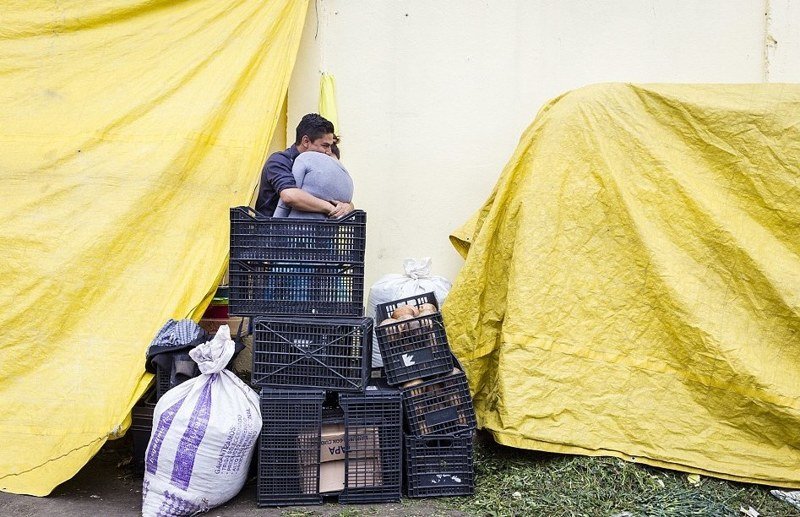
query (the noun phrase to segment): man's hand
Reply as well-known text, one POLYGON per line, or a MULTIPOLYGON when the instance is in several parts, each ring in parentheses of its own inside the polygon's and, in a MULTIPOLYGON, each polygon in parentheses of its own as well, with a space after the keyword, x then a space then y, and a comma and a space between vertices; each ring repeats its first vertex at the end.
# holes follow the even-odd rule
POLYGON ((334 201, 331 202, 335 205, 333 210, 329 211, 328 217, 333 218, 339 218, 346 215, 354 210, 354 205, 349 202, 334 201))
POLYGON ((351 203, 336 201, 327 201, 316 197, 298 188, 286 188, 280 192, 280 198, 285 204, 293 209, 306 212, 315 212, 325 214, 330 218, 339 218, 353 211, 355 206, 351 203))
POLYGON ((335 203, 320 199, 298 188, 287 188, 279 192, 280 198, 285 204, 293 209, 305 212, 313 212, 325 214, 329 216, 336 208, 335 203))

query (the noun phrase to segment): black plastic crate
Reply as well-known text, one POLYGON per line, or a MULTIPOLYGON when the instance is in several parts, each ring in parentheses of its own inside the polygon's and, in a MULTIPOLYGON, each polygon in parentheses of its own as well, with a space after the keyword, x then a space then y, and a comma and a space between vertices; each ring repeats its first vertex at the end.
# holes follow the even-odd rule
POLYGON ((155 385, 156 391, 156 400, 160 399, 166 392, 174 386, 170 379, 170 371, 163 367, 157 364, 156 371, 156 381, 155 385))
POLYGON ((154 409, 156 405, 156 390, 151 390, 142 397, 134 406, 131 413, 132 419, 130 430, 131 433, 134 462, 138 468, 143 468, 146 450, 148 445, 152 430, 154 409))
POLYGON ((171 368, 164 367, 160 364, 156 364, 156 400, 159 400, 167 391, 184 382, 192 378, 200 375, 199 369, 193 359, 189 356, 188 351, 173 354, 172 363, 172 367, 178 367, 178 374, 172 375, 171 368))
POLYGON ((364 263, 366 236, 366 213, 360 210, 356 210, 338 219, 303 219, 267 217, 259 214, 249 207, 235 207, 230 209, 230 259, 235 260, 246 260, 293 261, 324 263, 364 263))
POLYGON ((473 451, 473 433, 469 432, 463 435, 435 435, 419 437, 405 434, 405 455, 406 489, 408 497, 428 497, 470 495, 474 494, 475 482, 473 451))
POLYGON ((322 413, 325 391, 300 390, 294 391, 265 389, 261 392, 261 410, 263 422, 258 453, 257 505, 262 506, 284 506, 322 503, 322 497, 319 493, 319 478, 322 413))
POLYGON ((268 317, 255 318, 254 330, 252 384, 259 386, 305 388, 315 388, 345 392, 362 392, 366 386, 370 368, 373 322, 371 318, 343 318, 339 319, 268 317))
POLYGON ((363 316, 364 263, 344 263, 328 264, 295 262, 231 260, 229 266, 229 314, 241 316, 276 315, 341 316, 363 316))
POLYGON ((372 379, 363 394, 340 394, 339 400, 344 413, 345 435, 345 486, 339 497, 340 503, 364 503, 400 501, 402 489, 402 399, 398 390, 390 387, 380 380, 372 379))
POLYGON ((390 385, 398 385, 412 380, 441 375, 451 372, 453 368, 452 354, 449 348, 442 318, 439 312, 416 317, 395 323, 379 325, 399 307, 407 305, 417 308, 423 304, 432 304, 438 310, 438 305, 434 293, 431 292, 378 305, 376 309, 376 324, 375 333, 381 353, 387 381, 390 385))
POLYGON ((476 422, 474 410, 466 377, 464 373, 459 370, 454 370, 450 375, 417 384, 412 387, 407 387, 402 390, 406 422, 411 434, 418 436, 440 434, 458 434, 476 429, 476 422))

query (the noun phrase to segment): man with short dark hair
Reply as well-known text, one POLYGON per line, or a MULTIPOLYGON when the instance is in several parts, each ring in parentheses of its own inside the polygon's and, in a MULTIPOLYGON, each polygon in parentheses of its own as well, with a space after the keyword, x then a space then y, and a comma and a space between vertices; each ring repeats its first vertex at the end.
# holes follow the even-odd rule
POLYGON ((316 113, 304 115, 297 127, 295 143, 284 151, 273 153, 263 167, 259 192, 256 204, 256 211, 268 216, 273 216, 279 200, 289 207, 300 211, 321 213, 333 218, 340 217, 353 210, 353 205, 347 202, 320 199, 298 188, 292 173, 293 162, 301 153, 310 151, 331 154, 331 148, 334 143, 334 127, 332 123, 316 113))

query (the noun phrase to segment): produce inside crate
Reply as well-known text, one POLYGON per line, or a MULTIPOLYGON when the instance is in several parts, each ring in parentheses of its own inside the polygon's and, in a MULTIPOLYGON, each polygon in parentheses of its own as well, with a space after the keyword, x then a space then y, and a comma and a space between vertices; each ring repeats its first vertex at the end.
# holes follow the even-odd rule
POLYGON ((369 361, 371 356, 373 322, 371 318, 342 318, 330 319, 294 317, 261 317, 254 320, 254 332, 252 382, 256 386, 310 388, 347 392, 359 392, 364 390, 370 373, 369 361))
POLYGON ((390 385, 398 385, 412 380, 446 374, 453 369, 452 355, 449 348, 443 322, 434 293, 431 292, 378 305, 376 309, 376 337, 381 353, 387 381, 390 385))
POLYGON ((454 369, 450 375, 410 386, 406 384, 402 390, 406 420, 407 425, 412 435, 419 436, 437 434, 458 434, 476 429, 476 422, 474 410, 465 374, 458 369, 454 369))

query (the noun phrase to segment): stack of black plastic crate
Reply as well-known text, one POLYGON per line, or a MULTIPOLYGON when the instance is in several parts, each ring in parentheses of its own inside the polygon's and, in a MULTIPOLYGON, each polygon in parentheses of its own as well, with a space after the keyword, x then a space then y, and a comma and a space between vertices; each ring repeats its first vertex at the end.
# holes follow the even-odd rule
POLYGON ((401 387, 405 419, 405 473, 406 489, 408 497, 424 497, 470 495, 474 493, 473 439, 476 423, 474 411, 466 377, 450 350, 442 318, 434 293, 427 293, 378 305, 376 312, 376 335, 383 361, 387 384, 401 387))
POLYGON ((364 316, 363 300, 366 214, 360 210, 336 220, 266 218, 245 207, 231 208, 231 240, 229 274, 229 314, 253 317, 253 352, 252 385, 261 388, 262 431, 259 444, 257 502, 261 506, 275 506, 323 503, 323 496, 336 495, 341 503, 399 501, 402 487, 402 401, 400 391, 370 377, 373 320, 364 316))

